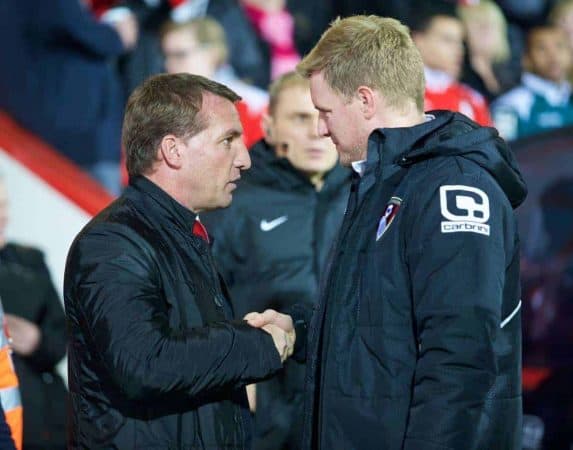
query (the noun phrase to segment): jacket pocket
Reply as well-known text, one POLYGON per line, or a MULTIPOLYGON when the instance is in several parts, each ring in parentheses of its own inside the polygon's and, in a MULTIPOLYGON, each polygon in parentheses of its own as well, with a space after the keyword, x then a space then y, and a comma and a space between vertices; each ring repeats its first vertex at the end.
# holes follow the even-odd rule
POLYGON ((103 405, 99 406, 89 403, 81 396, 77 394, 70 394, 79 402, 81 411, 79 419, 79 431, 80 435, 86 438, 88 442, 102 445, 111 444, 127 420, 120 412, 110 407, 103 405))

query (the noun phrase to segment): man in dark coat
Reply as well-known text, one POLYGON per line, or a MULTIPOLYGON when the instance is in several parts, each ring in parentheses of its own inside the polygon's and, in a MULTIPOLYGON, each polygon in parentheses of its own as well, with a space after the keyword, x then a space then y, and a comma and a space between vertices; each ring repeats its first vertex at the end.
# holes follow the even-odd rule
MULTIPOLYGON (((202 217, 215 237, 213 249, 217 264, 228 284, 236 310, 243 314, 253 311, 263 311, 269 307, 284 312, 299 301, 311 308, 317 303, 319 282, 324 270, 328 252, 334 240, 343 217, 350 186, 350 171, 337 165, 338 156, 332 140, 317 135, 318 113, 312 104, 308 80, 293 71, 278 78, 270 87, 269 114, 264 117, 265 138, 254 145, 250 152, 253 163, 229 208, 216 211, 202 217)), ((304 365, 290 359, 276 376, 256 386, 255 449, 297 449, 301 428, 304 382, 304 365)))
POLYGON ((158 75, 148 80, 131 95, 126 110, 123 135, 130 183, 123 195, 92 220, 75 239, 68 256, 64 285, 64 293, 69 335, 69 384, 71 398, 69 448, 230 449, 248 449, 250 445, 250 422, 245 385, 273 375, 292 352, 294 337, 291 320, 285 316, 283 326, 287 331, 275 326, 257 329, 242 321, 235 321, 229 297, 214 266, 206 230, 197 217, 198 212, 229 205, 241 172, 250 167, 250 158, 241 139, 241 125, 234 103, 240 98, 224 86, 201 77, 187 74, 158 75))
POLYGON ((65 315, 62 306, 41 251, 34 248, 7 241, 5 231, 9 219, 8 194, 4 181, 0 176, 0 296, 4 309, 5 324, 11 340, 12 358, 19 382, 23 409, 23 449, 61 450, 65 448, 65 409, 66 389, 64 383, 57 370, 57 365, 65 355, 66 349, 65 315))
MULTIPOLYGON (((305 421, 301 449, 468 450, 521 450, 521 343, 519 263, 519 244, 514 210, 525 198, 526 190, 512 154, 494 129, 480 127, 463 115, 445 111, 423 112, 424 83, 423 64, 406 27, 393 19, 370 16, 357 16, 335 21, 298 68, 310 80, 312 100, 319 113, 318 134, 332 137, 343 165, 352 166, 355 172, 348 204, 321 297, 308 331, 305 421)), ((253 316, 252 323, 258 325, 273 317, 253 316)))

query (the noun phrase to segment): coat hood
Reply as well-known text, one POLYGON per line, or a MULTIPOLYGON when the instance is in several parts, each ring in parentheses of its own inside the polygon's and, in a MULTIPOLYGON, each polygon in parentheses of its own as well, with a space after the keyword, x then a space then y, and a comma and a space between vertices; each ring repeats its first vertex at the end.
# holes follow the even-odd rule
POLYGON ((527 189, 513 153, 507 144, 500 138, 496 129, 489 127, 480 126, 462 114, 446 111, 433 111, 428 113, 436 118, 423 124, 409 128, 385 129, 381 130, 387 144, 384 148, 405 148, 403 142, 410 141, 406 151, 398 155, 383 155, 384 161, 390 156, 395 163, 403 167, 407 167, 418 162, 435 157, 454 156, 462 157, 470 160, 482 167, 494 178, 509 200, 513 208, 517 208, 524 201, 527 194, 527 189), (399 140, 403 144, 395 147, 390 142, 399 140))

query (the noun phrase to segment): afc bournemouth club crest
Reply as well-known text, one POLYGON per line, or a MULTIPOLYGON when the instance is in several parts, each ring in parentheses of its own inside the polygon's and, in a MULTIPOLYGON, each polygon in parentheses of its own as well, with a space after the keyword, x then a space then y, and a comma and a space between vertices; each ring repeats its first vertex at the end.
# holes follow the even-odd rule
POLYGON ((396 215, 401 205, 402 201, 399 197, 391 197, 390 201, 386 207, 385 211, 379 222, 376 235, 376 241, 378 241, 390 226, 396 215))

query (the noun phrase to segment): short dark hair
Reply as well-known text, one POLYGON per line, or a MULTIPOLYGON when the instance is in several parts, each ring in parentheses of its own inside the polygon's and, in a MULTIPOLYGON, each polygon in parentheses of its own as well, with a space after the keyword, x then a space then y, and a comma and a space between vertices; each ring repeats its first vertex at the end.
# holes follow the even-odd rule
POLYGON ((565 37, 564 33, 560 27, 549 22, 542 22, 530 28, 527 33, 525 41, 525 52, 526 54, 530 52, 532 45, 533 38, 537 33, 544 32, 554 32, 558 34, 563 34, 565 37))
POLYGON ((151 77, 142 83, 129 97, 126 108, 123 125, 122 140, 126 155, 126 162, 128 174, 132 176, 145 174, 151 169, 155 161, 159 145, 164 136, 171 134, 181 138, 189 138, 204 130, 208 125, 207 115, 201 114, 201 109, 204 93, 208 92, 227 99, 233 103, 241 99, 236 93, 224 85, 201 76, 180 73, 178 74, 162 74, 151 77))
POLYGON ((416 6, 416 12, 407 23, 412 33, 425 33, 432 25, 433 20, 438 17, 443 17, 461 20, 457 14, 455 2, 446 0, 426 0, 419 2, 416 6))

